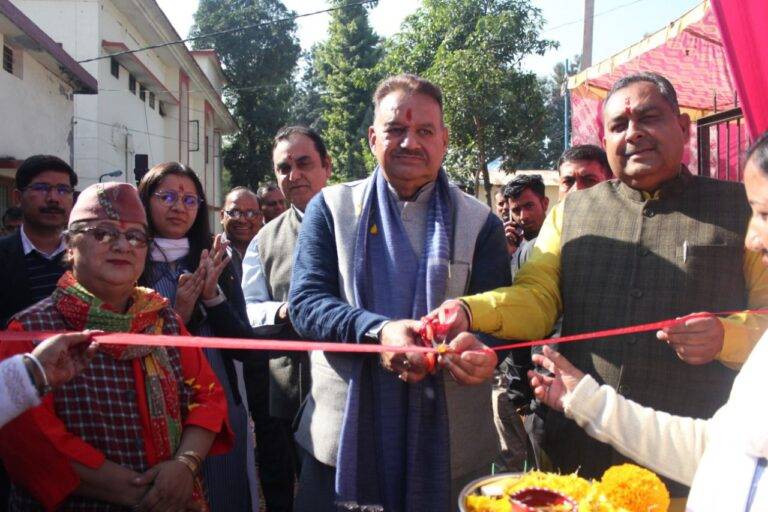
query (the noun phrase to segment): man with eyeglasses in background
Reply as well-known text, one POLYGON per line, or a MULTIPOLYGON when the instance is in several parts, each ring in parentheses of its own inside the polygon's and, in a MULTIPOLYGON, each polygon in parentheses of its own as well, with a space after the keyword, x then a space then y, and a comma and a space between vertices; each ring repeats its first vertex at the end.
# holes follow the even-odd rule
MULTIPOLYGON (((292 206, 263 228, 250 244, 243 262, 243 288, 248 316, 252 326, 283 325, 287 333, 295 335, 288 313, 288 297, 293 265, 293 255, 307 203, 326 185, 332 171, 332 163, 323 140, 317 132, 304 126, 290 126, 279 130, 273 142, 273 165, 279 188, 292 206)), ((293 436, 293 422, 299 410, 299 406, 309 389, 309 359, 307 353, 293 352, 271 358, 269 364, 269 419, 257 427, 260 475, 268 512, 289 511, 293 509, 294 484, 299 468, 299 460, 293 436)))
POLYGON ((260 207, 258 196, 247 187, 239 186, 232 189, 226 196, 224 206, 220 213, 220 221, 224 231, 223 239, 229 242, 228 252, 238 281, 242 280, 242 263, 248 246, 264 225, 264 217, 260 207))
POLYGON ((16 173, 16 187, 13 193, 13 201, 20 206, 22 213, 22 227, 15 233, 0 239, 0 320, 3 328, 11 316, 51 294, 64 270, 61 259, 65 247, 62 236, 73 204, 73 192, 78 179, 72 167, 58 157, 47 155, 36 155, 28 158, 21 164, 16 173))
MULTIPOLYGON (((34 155, 22 162, 16 173, 13 200, 15 204, 19 204, 22 212, 22 225, 16 232, 0 239, 0 323, 0 329, 4 329, 10 317, 51 294, 64 271, 61 261, 65 248, 62 234, 65 228, 74 202, 73 195, 78 179, 72 167, 58 157, 47 155, 34 155)), ((0 511, 7 508, 9 482, 4 471, 0 465, 0 511)))
POLYGON ((264 219, 265 224, 278 217, 287 209, 286 202, 286 197, 280 187, 275 182, 270 182, 258 189, 258 196, 264 219))

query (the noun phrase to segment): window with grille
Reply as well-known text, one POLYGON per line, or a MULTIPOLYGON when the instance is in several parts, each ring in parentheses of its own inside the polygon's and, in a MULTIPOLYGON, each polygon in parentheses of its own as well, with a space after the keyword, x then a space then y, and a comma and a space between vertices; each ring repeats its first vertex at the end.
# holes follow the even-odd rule
POLYGON ((160 116, 165 117, 166 115, 166 109, 165 105, 163 101, 159 101, 158 104, 158 112, 160 116))
POLYGON ((146 88, 142 85, 140 85, 139 94, 139 96, 140 100, 145 101, 146 99, 146 88))
POLYGON ((9 73, 14 74, 14 54, 13 49, 4 44, 3 49, 3 69, 9 73))
POLYGON ((131 74, 129 74, 129 91, 134 94, 136 93, 136 78, 131 74))
POLYGON ((110 71, 113 77, 118 78, 119 78, 119 64, 117 60, 113 57, 111 57, 110 62, 110 71))
POLYGON ((153 109, 155 108, 155 100, 156 102, 155 94, 152 92, 150 92, 149 95, 149 99, 148 104, 149 102, 149 107, 153 109))

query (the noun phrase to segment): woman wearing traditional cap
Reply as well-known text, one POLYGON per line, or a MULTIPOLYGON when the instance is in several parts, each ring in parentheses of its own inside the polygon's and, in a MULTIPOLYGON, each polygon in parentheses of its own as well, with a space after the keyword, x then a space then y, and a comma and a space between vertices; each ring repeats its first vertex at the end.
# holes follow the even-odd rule
MULTIPOLYGON (((207 510, 198 466, 208 454, 224 452, 232 446, 223 391, 200 349, 99 344, 99 351, 86 371, 44 398, 41 405, 24 413, 0 431, 0 454, 13 481, 9 510, 119 511, 125 509, 163 511, 207 510)), ((154 291, 134 285, 144 269, 149 242, 146 216, 135 187, 121 183, 96 184, 84 190, 70 215, 66 257, 72 269, 63 275, 52 295, 15 316, 8 328, 20 331, 56 331, 92 329, 113 332, 177 335, 188 334, 167 300, 154 291)), ((33 342, 13 342, 0 346, 0 358, 33 349, 33 342)))
MULTIPOLYGON (((153 238, 150 248, 150 257, 141 281, 169 299, 192 334, 199 336, 214 336, 240 338, 254 337, 247 319, 242 291, 229 262, 225 245, 218 236, 214 240, 210 230, 207 203, 202 184, 193 170, 179 163, 169 162, 154 166, 141 180, 138 189, 148 217, 149 232, 153 238)), ((235 446, 228 454, 208 458, 203 465, 208 498, 213 510, 230 511, 258 510, 258 485, 255 472, 254 439, 250 423, 241 362, 235 359, 261 354, 205 348, 204 352, 211 366, 225 389, 231 426, 235 435, 235 446)))

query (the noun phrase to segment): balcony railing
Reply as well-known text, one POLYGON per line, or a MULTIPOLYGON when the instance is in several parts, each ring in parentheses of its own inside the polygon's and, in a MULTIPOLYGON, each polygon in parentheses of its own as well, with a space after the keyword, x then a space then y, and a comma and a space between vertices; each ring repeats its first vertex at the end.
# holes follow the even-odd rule
POLYGON ((738 107, 700 118, 696 123, 697 129, 698 171, 701 175, 729 181, 743 181, 742 168, 742 159, 749 142, 741 108, 738 107))

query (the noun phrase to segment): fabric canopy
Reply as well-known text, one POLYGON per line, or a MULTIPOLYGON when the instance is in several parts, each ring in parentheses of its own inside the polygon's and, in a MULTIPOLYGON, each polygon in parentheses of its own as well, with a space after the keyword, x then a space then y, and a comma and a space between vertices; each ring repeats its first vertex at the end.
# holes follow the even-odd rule
MULTIPOLYGON (((693 121, 713 113, 733 108, 742 102, 729 69, 717 20, 708 0, 706 0, 660 30, 637 43, 569 78, 568 85, 571 94, 572 116, 572 144, 588 143, 602 145, 603 132, 602 119, 602 101, 613 83, 623 76, 644 71, 659 73, 669 79, 676 89, 681 110, 689 115, 693 121)), ((738 167, 738 153, 743 150, 747 139, 743 125, 715 127, 711 139, 727 141, 713 148, 710 159, 713 176, 730 177, 727 167, 738 167), (727 161, 728 165, 719 165, 727 161)), ((694 172, 698 172, 697 159, 697 136, 694 122, 690 139, 683 160, 694 172)), ((725 0, 724 3, 741 4, 743 0, 725 0)), ((757 3, 765 0, 749 0, 757 3)), ((753 51, 758 52, 758 46, 753 51)))
POLYGON ((768 129, 768 3, 764 0, 713 0, 713 9, 717 19, 735 84, 738 90, 750 134, 755 138, 768 129))

